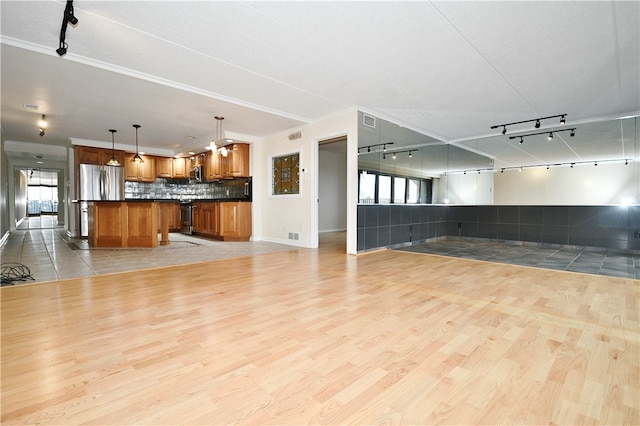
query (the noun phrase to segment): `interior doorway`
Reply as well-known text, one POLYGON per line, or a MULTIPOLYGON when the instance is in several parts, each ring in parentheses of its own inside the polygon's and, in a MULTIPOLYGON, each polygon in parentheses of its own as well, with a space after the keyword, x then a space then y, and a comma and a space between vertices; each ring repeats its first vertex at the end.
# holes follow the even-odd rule
POLYGON ((346 135, 318 142, 318 234, 318 245, 330 244, 334 245, 339 242, 346 248, 347 208, 347 138, 346 135))
POLYGON ((15 217, 17 230, 36 229, 47 229, 60 227, 61 223, 59 214, 60 200, 60 189, 58 184, 63 171, 58 169, 54 169, 27 167, 15 167, 15 217))

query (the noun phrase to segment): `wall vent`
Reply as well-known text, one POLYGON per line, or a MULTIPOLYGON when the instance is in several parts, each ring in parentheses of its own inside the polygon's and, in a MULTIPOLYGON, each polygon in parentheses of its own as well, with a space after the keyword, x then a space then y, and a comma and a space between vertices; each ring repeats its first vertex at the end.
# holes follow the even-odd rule
POLYGON ((372 116, 365 114, 363 114, 363 125, 368 127, 375 128, 376 126, 376 118, 372 116))
POLYGON ((294 133, 293 133, 288 136, 288 138, 291 142, 293 140, 300 139, 302 136, 301 131, 299 131, 294 133))
POLYGON ((299 240, 299 233, 295 232, 289 232, 288 235, 288 239, 293 240, 299 240))

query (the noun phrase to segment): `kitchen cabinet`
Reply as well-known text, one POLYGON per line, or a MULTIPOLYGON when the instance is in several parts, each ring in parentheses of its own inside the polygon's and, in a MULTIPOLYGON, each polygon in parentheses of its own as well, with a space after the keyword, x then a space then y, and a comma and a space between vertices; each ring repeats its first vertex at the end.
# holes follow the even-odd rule
POLYGON ((114 150, 103 148, 90 147, 84 146, 75 146, 75 164, 84 164, 105 165, 111 158, 113 154, 122 166, 125 161, 125 155, 124 151, 114 150))
POLYGON ((95 247, 158 247, 158 202, 152 202, 97 201, 89 204, 89 222, 88 243, 95 247))
MULTIPOLYGON (((179 202, 162 202, 158 212, 159 216, 158 221, 159 225, 161 223, 161 219, 162 209, 167 209, 167 214, 168 232, 176 232, 180 230, 180 207, 179 202)), ((160 227, 157 231, 160 232, 160 227)))
POLYGON ((228 153, 226 157, 222 156, 222 172, 224 177, 250 177, 250 158, 249 144, 239 143, 235 143, 227 146, 226 147, 228 153))
POLYGON ((165 178, 173 178, 173 159, 169 157, 155 157, 154 159, 155 161, 156 177, 165 178))
POLYGON ((189 162, 187 158, 172 158, 172 178, 189 178, 189 171, 188 162, 189 162))
POLYGON ((248 240, 251 234, 251 203, 245 202, 220 202, 218 215, 219 231, 218 236, 224 240, 236 240, 234 241, 248 240))
POLYGON ((218 180, 223 178, 222 163, 222 155, 215 151, 210 151, 206 153, 203 170, 204 176, 204 180, 207 181, 218 180))
POLYGON ((193 232, 200 235, 206 236, 225 241, 249 241, 251 234, 251 202, 198 202, 193 204, 192 218, 193 222, 193 232))
POLYGON ((140 155, 144 162, 142 163, 136 163, 131 161, 135 155, 135 153, 126 153, 124 162, 125 170, 125 181, 150 182, 154 182, 156 178, 154 157, 150 156, 140 155))

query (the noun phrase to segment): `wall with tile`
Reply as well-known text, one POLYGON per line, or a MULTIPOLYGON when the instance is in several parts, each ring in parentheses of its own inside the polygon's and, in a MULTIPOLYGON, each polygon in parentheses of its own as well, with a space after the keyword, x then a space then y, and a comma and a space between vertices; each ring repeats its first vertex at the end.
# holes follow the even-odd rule
POLYGON ((480 206, 465 205, 455 206, 432 205, 358 205, 358 232, 357 247, 359 251, 447 237, 475 238, 499 241, 517 241, 550 244, 599 247, 632 250, 640 250, 640 238, 635 236, 640 230, 640 205, 622 206, 499 206, 492 205, 480 206))

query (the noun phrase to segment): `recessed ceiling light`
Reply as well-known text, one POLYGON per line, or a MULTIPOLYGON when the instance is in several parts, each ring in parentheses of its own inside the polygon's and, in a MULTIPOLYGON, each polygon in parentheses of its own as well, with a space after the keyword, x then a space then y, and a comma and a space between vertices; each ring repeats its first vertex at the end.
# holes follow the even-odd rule
POLYGON ((36 161, 37 164, 42 164, 45 162, 41 161, 36 161))
POLYGON ((186 139, 193 140, 198 138, 196 136, 189 135, 185 136, 186 139))

